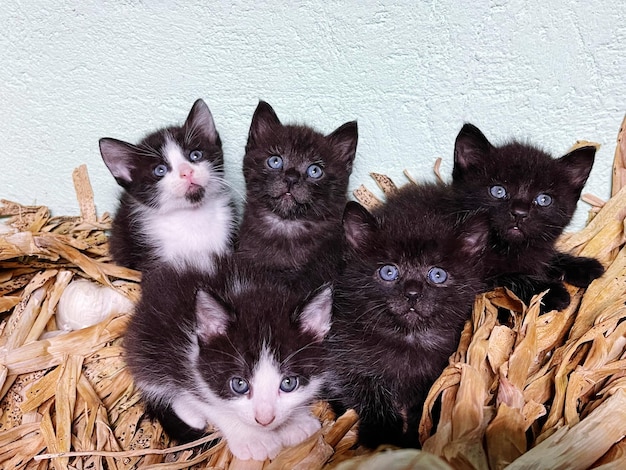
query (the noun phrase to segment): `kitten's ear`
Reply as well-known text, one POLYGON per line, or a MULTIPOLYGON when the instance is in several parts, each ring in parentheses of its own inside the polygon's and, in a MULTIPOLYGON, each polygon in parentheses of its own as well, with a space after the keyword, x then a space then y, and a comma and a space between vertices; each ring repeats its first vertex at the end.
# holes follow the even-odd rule
POLYGON ((461 171, 472 167, 481 165, 484 159, 484 157, 492 146, 488 140, 480 130, 472 124, 466 123, 462 128, 457 136, 455 143, 454 156, 454 162, 453 177, 461 171))
POLYGON ((376 219, 360 204, 354 201, 349 201, 346 205, 343 215, 343 224, 345 239, 352 248, 358 251, 362 250, 374 232, 378 229, 378 225, 376 219))
POLYGON ((573 187, 580 191, 586 183, 593 165, 596 151, 596 146, 586 146, 574 150, 565 155, 557 160, 561 166, 563 174, 569 179, 573 187))
POLYGON ((299 314, 300 326, 303 332, 308 332, 313 334, 317 340, 321 341, 331 328, 331 316, 333 300, 332 289, 329 285, 324 285, 313 294, 306 303, 299 314))
POLYGON ((258 142, 261 137, 272 131, 277 126, 281 125, 280 121, 272 107, 267 102, 260 100, 258 105, 253 115, 249 131, 248 140, 246 148, 253 146, 258 142))
POLYGON ((201 98, 195 101, 185 122, 184 127, 197 131, 206 139, 215 144, 221 145, 221 142, 214 121, 212 114, 206 104, 201 98))
POLYGON ((335 151, 334 154, 342 161, 346 164, 346 168, 350 171, 355 158, 358 138, 358 128, 356 120, 344 124, 331 133, 326 138, 333 147, 335 151))
POLYGON ((100 138, 99 143, 100 153, 106 165, 119 184, 124 187, 132 181, 131 171, 135 168, 134 159, 137 149, 134 145, 112 138, 100 138))
POLYGON ((465 216, 459 225, 460 230, 459 235, 461 252, 469 257, 473 257, 484 253, 488 245, 489 227, 489 222, 488 213, 484 211, 476 211, 465 216))
POLYGON ((226 334, 229 316, 223 305, 214 297, 210 294, 202 290, 198 290, 196 297, 196 311, 197 333, 199 338, 205 342, 217 336, 226 334))

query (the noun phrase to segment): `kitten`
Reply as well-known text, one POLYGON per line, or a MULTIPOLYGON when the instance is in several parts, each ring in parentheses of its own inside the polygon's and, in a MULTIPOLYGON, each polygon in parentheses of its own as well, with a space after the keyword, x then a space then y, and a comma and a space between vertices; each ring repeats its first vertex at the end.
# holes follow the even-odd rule
POLYGON ((129 326, 125 341, 128 365, 145 400, 149 414, 159 419, 169 436, 183 442, 203 436, 207 424, 214 425, 221 432, 233 454, 240 459, 264 460, 274 458, 281 448, 298 444, 318 430, 321 424, 311 413, 309 406, 317 397, 325 379, 323 338, 330 328, 332 293, 330 287, 324 285, 304 298, 257 269, 233 264, 231 259, 219 263, 219 275, 207 281, 197 274, 176 272, 168 268, 155 270, 146 274, 142 283, 142 297, 129 326))
POLYGON ((456 350, 465 321, 469 318, 476 294, 484 289, 482 259, 488 233, 487 218, 479 213, 465 219, 457 219, 450 186, 425 184, 419 186, 407 185, 370 214, 356 202, 348 202, 343 219, 347 244, 346 265, 335 286, 335 302, 331 332, 327 340, 332 376, 328 388, 330 403, 338 414, 351 407, 359 414, 358 442, 366 447, 375 448, 382 443, 419 448, 418 427, 424 401, 430 387, 448 363, 449 357, 456 350))
POLYGON ((148 135, 135 145, 110 138, 102 138, 99 143, 102 158, 120 186, 124 189, 112 226, 110 241, 110 252, 115 263, 134 269, 143 270, 163 262, 180 269, 191 267, 208 272, 213 272, 215 256, 230 251, 235 221, 234 208, 223 177, 223 156, 221 142, 210 111, 204 101, 197 99, 183 125, 164 128, 148 135))
POLYGON ((239 235, 237 251, 239 256, 292 277, 304 276, 307 284, 316 285, 334 276, 341 256, 341 241, 342 237, 341 218, 347 199, 347 188, 356 151, 358 134, 356 122, 348 122, 326 136, 305 125, 283 125, 270 105, 260 100, 252 118, 243 165, 246 188, 246 203, 239 235))
POLYGON ((577 257, 556 251, 555 242, 571 220, 583 187, 591 171, 596 147, 588 146, 577 149, 556 160, 535 146, 514 141, 498 147, 492 145, 477 127, 466 123, 456 138, 454 157, 453 186, 459 191, 466 210, 483 209, 488 211, 490 218, 490 251, 487 263, 490 287, 509 286, 527 305, 532 296, 546 289, 551 291, 543 298, 545 310, 559 310, 569 305, 570 297, 561 280, 578 287, 586 287, 604 272, 602 265, 594 258, 577 257))

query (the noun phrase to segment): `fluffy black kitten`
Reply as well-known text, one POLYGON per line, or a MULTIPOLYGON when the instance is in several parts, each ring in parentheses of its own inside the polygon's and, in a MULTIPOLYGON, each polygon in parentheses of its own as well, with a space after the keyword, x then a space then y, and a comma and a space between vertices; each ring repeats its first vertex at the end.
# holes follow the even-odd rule
POLYGON ((503 286, 509 287, 526 303, 536 294, 546 289, 551 291, 543 298, 545 310, 561 309, 569 305, 570 297, 561 280, 579 287, 585 287, 604 272, 602 265, 594 258, 577 257, 556 251, 555 242, 571 220, 583 187, 591 171, 596 149, 592 146, 579 148, 556 160, 548 154, 534 146, 514 141, 501 146, 493 146, 477 127, 466 123, 457 136, 454 154, 453 185, 459 193, 466 210, 483 209, 490 215, 490 231, 488 259, 486 263, 490 287, 503 286))
POLYGON ((356 122, 348 122, 326 136, 305 125, 283 125, 270 105, 260 100, 252 119, 243 165, 243 171, 246 183, 246 203, 239 235, 237 254, 243 258, 254 260, 256 264, 278 271, 291 277, 305 275, 305 284, 315 285, 333 277, 341 256, 341 241, 342 237, 341 218, 347 199, 346 192, 356 150, 358 134, 356 122))
POLYGON ((221 142, 210 111, 204 101, 197 99, 183 125, 163 128, 146 136, 136 145, 110 138, 101 138, 100 143, 102 158, 120 186, 124 189, 113 223, 109 246, 113 260, 120 265, 141 270, 164 262, 181 269, 192 267, 208 272, 213 271, 215 256, 231 250, 235 219, 232 201, 223 178, 223 156, 221 142))
POLYGON ((220 430, 233 454, 239 458, 262 460, 275 457, 282 447, 298 444, 320 428, 320 421, 312 415, 309 406, 317 396, 325 380, 325 350, 321 341, 330 328, 332 293, 329 287, 323 286, 306 296, 297 294, 260 270, 227 259, 218 261, 219 274, 209 279, 192 272, 180 272, 166 266, 144 273, 141 299, 131 320, 125 339, 128 364, 138 387, 141 391, 150 415, 159 419, 169 436, 183 442, 203 436, 208 423, 220 430))
POLYGON ((456 350, 464 323, 469 317, 476 294, 484 289, 482 259, 488 233, 488 224, 485 216, 477 214, 460 221, 455 214, 455 207, 449 186, 437 185, 405 186, 380 208, 370 213, 357 203, 351 201, 345 208, 344 225, 347 244, 346 265, 336 284, 332 327, 327 342, 330 352, 332 374, 329 387, 330 403, 339 414, 346 408, 354 408, 360 416, 358 439, 360 444, 372 448, 384 443, 418 448, 418 426, 426 393, 448 363, 449 356, 456 350))

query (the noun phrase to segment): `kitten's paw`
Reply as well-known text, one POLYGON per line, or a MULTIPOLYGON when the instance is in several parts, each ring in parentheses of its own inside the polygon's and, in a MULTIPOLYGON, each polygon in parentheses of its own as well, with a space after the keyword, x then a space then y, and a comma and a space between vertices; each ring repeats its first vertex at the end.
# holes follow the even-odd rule
POLYGON ((293 446, 299 444, 311 436, 321 428, 321 423, 317 418, 308 413, 296 417, 291 423, 280 430, 281 435, 284 446, 293 446))
POLYGON ((564 266, 564 280, 568 283, 577 287, 586 288, 594 280, 602 276, 605 270, 602 264, 596 258, 578 257, 574 261, 564 266))
POLYGON ((547 294, 543 297, 542 301, 543 305, 542 312, 548 312, 554 310, 559 311, 565 309, 569 305, 570 301, 570 296, 568 290, 560 283, 556 284, 556 283, 549 286, 549 290, 547 294))
POLYGON ((273 436, 268 434, 263 436, 241 436, 238 438, 232 438, 227 439, 227 445, 234 456, 241 460, 252 460, 263 461, 267 459, 273 459, 283 447, 279 441, 273 436))

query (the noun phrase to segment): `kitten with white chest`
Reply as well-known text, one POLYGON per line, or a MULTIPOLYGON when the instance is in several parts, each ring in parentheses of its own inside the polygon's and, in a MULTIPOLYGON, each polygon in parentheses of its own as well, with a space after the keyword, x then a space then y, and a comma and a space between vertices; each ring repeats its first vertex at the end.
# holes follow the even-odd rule
POLYGON ((235 221, 234 205, 223 177, 223 155, 221 143, 211 112, 203 100, 196 100, 183 126, 165 127, 146 136, 136 145, 110 138, 102 138, 99 143, 102 158, 119 185, 124 189, 113 223, 109 245, 113 260, 121 265, 142 271, 163 262, 179 269, 190 267, 207 272, 213 271, 216 256, 231 251, 235 221))
POLYGON ((273 277, 251 266, 235 265, 231 259, 219 262, 219 275, 207 280, 196 273, 179 273, 167 268, 147 272, 142 283, 142 298, 130 323, 125 341, 128 365, 143 396, 150 415, 159 419, 169 436, 180 441, 188 441, 203 436, 207 425, 213 425, 221 432, 234 455, 239 458, 261 460, 274 458, 283 447, 299 444, 320 428, 320 422, 311 414, 310 406, 317 397, 325 381, 325 355, 322 340, 330 328, 332 297, 331 288, 324 286, 306 296, 294 293, 289 287, 276 283, 273 277))
POLYGON ((358 134, 356 121, 345 123, 330 134, 324 135, 305 125, 282 124, 269 103, 260 101, 252 117, 243 165, 243 171, 246 183, 246 201, 236 252, 242 257, 292 278, 303 274, 313 284, 332 279, 339 265, 342 235, 341 220, 343 209, 347 201, 347 188, 356 152, 358 134))

